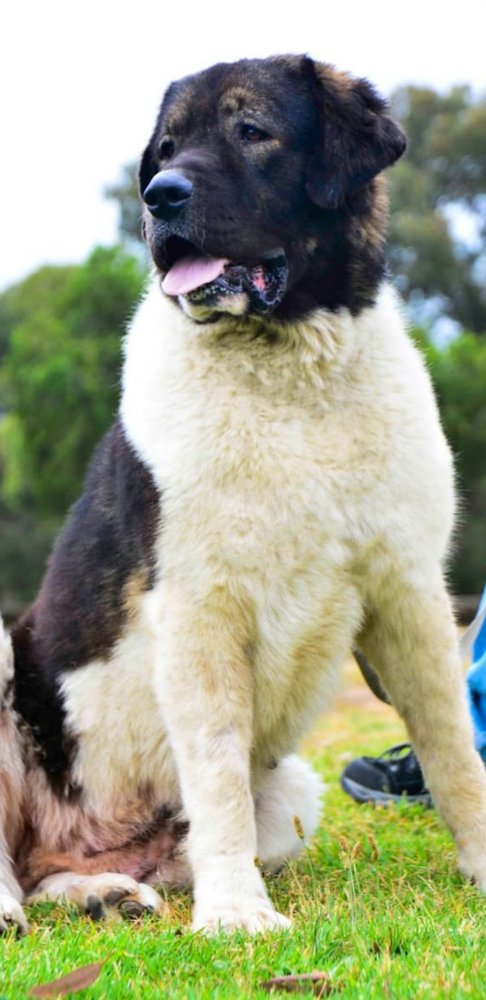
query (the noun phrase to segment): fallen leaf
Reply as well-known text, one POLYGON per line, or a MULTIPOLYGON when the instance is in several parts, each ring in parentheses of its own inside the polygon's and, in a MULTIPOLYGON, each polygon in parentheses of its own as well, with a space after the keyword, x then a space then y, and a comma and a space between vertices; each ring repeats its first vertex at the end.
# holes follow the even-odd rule
POLYGON ((337 988, 336 984, 331 981, 327 973, 319 971, 315 971, 311 973, 291 975, 275 977, 268 981, 260 984, 260 987, 268 991, 276 990, 280 990, 288 992, 307 992, 310 986, 317 997, 323 997, 328 996, 337 988))
POLYGON ((87 965, 74 970, 70 973, 54 981, 34 987, 29 991, 28 995, 40 999, 61 997, 84 989, 93 984, 98 977, 105 962, 100 962, 87 965))

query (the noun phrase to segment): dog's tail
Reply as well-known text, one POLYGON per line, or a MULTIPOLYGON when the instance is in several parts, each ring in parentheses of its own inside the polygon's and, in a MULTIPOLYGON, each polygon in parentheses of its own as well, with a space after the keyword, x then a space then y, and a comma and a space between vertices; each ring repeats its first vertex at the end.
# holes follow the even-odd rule
POLYGON ((0 698, 6 686, 13 677, 14 670, 13 661, 13 649, 10 635, 6 629, 0 615, 0 698))

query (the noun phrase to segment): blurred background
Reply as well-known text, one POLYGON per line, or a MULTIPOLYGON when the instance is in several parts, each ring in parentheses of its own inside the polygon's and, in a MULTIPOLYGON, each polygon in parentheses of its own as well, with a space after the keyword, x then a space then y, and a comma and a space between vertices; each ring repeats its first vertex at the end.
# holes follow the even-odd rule
POLYGON ((387 2, 334 4, 309 0, 287 5, 246 0, 241 8, 214 0, 194 4, 147 0, 139 8, 103 0, 76 5, 32 0, 0 15, 0 68, 2 147, 0 290, 0 606, 8 618, 17 615, 36 592, 51 544, 79 490, 93 448, 117 412, 122 333, 143 286, 149 264, 140 237, 140 210, 135 181, 137 160, 149 136, 163 89, 173 79, 220 61, 285 52, 303 52, 370 80, 390 99, 409 136, 409 154, 388 174, 392 207, 389 254, 390 274, 406 301, 412 335, 425 354, 437 393, 444 426, 455 453, 462 508, 450 570, 453 591, 464 597, 481 592, 486 574, 486 63, 484 58, 485 4, 464 0, 459 8, 412 0, 400 9, 387 2))

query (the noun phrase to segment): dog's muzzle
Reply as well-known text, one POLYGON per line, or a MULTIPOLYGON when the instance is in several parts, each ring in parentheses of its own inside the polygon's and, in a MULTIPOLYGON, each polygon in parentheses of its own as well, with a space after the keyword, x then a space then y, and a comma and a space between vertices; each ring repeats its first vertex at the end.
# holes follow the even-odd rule
POLYGON ((194 183, 181 171, 175 169, 158 171, 143 192, 143 199, 154 221, 149 238, 155 263, 163 275, 162 289, 166 295, 177 300, 184 310, 193 318, 202 320, 220 313, 228 313, 236 316, 251 312, 262 316, 272 313, 281 302, 286 290, 288 273, 286 254, 280 246, 262 254, 257 251, 253 260, 240 260, 221 251, 216 254, 191 242, 192 228, 186 210, 194 192, 194 183))
POLYGON ((157 220, 169 221, 178 215, 190 199, 193 192, 193 184, 185 175, 175 170, 161 171, 154 176, 143 193, 142 197, 150 212, 157 220))

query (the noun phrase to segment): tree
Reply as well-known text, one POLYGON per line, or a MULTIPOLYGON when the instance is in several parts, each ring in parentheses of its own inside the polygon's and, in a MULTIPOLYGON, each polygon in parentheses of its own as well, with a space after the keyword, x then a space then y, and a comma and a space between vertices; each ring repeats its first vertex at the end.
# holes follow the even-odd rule
POLYGON ((73 266, 45 266, 40 268, 21 282, 9 288, 0 295, 0 363, 3 362, 5 354, 8 350, 13 329, 35 312, 52 308, 52 302, 65 285, 74 271, 73 266))
POLYGON ((86 468, 95 446, 117 411, 121 355, 120 348, 124 327, 133 310, 144 284, 144 270, 139 261, 120 247, 95 250, 83 266, 42 268, 0 296, 0 316, 3 359, 0 380, 1 402, 0 445, 0 605, 8 607, 29 600, 35 592, 50 545, 70 504, 79 495, 86 468))
POLYGON ((94 251, 86 263, 78 267, 42 269, 0 299, 0 313, 6 297, 10 315, 10 329, 2 367, 2 397, 8 412, 0 427, 0 444, 4 470, 3 497, 13 509, 31 502, 39 513, 62 513, 77 496, 86 465, 96 443, 113 418, 117 408, 120 362, 120 345, 124 326, 142 289, 143 274, 138 261, 119 248, 100 249, 94 251))
POLYGON ((432 344, 425 333, 415 331, 415 337, 424 353, 435 387, 445 432, 455 455, 460 504, 451 569, 453 588, 456 593, 479 593, 483 590, 486 567, 486 338, 465 332, 440 349, 432 344))
POLYGON ((486 264, 486 95, 476 101, 467 87, 457 87, 442 96, 431 89, 408 86, 396 91, 392 100, 397 116, 404 124, 409 140, 408 154, 389 174, 392 211, 390 231, 390 263, 402 293, 414 303, 434 299, 436 314, 450 317, 466 329, 482 334, 486 332, 486 291, 484 277, 486 264), (469 238, 466 242, 459 233, 467 227, 469 238))

